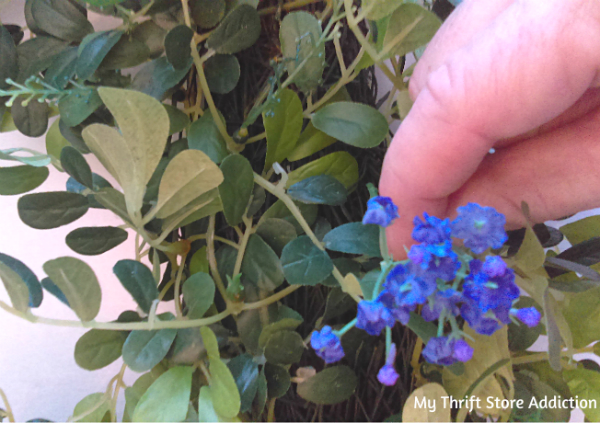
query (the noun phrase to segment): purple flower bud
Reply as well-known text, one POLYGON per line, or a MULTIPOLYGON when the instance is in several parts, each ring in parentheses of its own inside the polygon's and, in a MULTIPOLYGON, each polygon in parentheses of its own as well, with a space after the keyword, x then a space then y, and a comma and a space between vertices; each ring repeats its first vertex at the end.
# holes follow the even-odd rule
POLYGON ((392 386, 396 383, 399 376, 395 369, 392 365, 385 364, 379 371, 377 377, 380 383, 387 386, 392 386))
POLYGON ((395 323, 395 319, 391 313, 383 303, 377 300, 371 301, 363 300, 358 304, 357 319, 356 327, 364 330, 371 335, 379 335, 386 326, 393 327, 395 323))
POLYGON ((394 220, 399 217, 397 207, 389 197, 377 196, 367 201, 367 210, 362 221, 363 224, 375 224, 384 227, 389 226, 392 222, 394 220))
POLYGON ((314 331, 311 336, 311 345, 317 355, 327 363, 332 363, 341 360, 344 356, 344 352, 339 337, 333 333, 331 326, 325 326, 319 331, 314 331))
POLYGON ((446 336, 431 338, 423 350, 423 355, 427 361, 433 364, 437 364, 447 366, 451 365, 458 361, 465 362, 471 359, 473 354, 473 350, 467 342, 462 339, 453 339, 451 340, 446 336))
POLYGON ((499 213, 493 207, 483 207, 474 203, 469 203, 465 206, 458 208, 458 216, 452 223, 452 236, 465 240, 463 244, 477 254, 482 254, 487 248, 500 248, 508 238, 504 228, 506 221, 505 216, 499 213))
POLYGON ((540 322, 541 318, 541 313, 534 307, 527 307, 529 308, 515 309, 511 309, 511 314, 515 315, 522 322, 529 327, 533 327, 537 326, 540 322))

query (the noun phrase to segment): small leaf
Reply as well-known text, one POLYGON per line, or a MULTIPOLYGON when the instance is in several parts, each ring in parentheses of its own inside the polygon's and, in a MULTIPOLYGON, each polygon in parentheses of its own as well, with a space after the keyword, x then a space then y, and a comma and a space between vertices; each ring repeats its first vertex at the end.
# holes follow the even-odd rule
POLYGON ((211 113, 208 109, 201 118, 193 122, 189 129, 188 136, 188 142, 189 148, 202 151, 209 156, 212 161, 218 164, 222 162, 229 154, 226 143, 217 127, 211 113))
POLYGON ((301 319, 287 317, 279 320, 273 323, 271 323, 263 327, 258 340, 258 346, 262 349, 264 349, 268 341, 276 332, 283 331, 293 331, 302 323, 301 319))
POLYGON ((189 367, 177 366, 170 369, 164 373, 147 389, 138 402, 132 417, 132 421, 147 422, 178 422, 183 421, 186 417, 191 393, 193 368, 189 367))
POLYGON ((219 192, 223 205, 223 212, 229 226, 236 226, 242 222, 242 218, 247 208, 253 191, 254 183, 252 166, 246 158, 240 155, 231 155, 222 162, 220 168, 224 178, 223 182, 219 187, 219 192))
POLYGON ((340 205, 345 202, 348 194, 344 185, 335 178, 329 175, 317 175, 305 179, 292 185, 288 190, 288 194, 294 199, 306 203, 313 204, 340 205))
POLYGON ((71 421, 100 422, 110 409, 108 396, 104 393, 93 393, 83 398, 75 407, 73 414, 69 420, 71 421))
POLYGON ((22 197, 18 200, 18 207, 19 215, 22 221, 29 226, 38 229, 49 229, 62 226, 77 220, 87 212, 89 205, 87 198, 82 195, 68 192, 47 192, 45 193, 29 194, 22 197))
MULTIPOLYGON (((235 55, 217 54, 208 59, 205 63, 205 74, 210 91, 217 94, 226 94, 232 91, 236 86, 240 77, 240 65, 235 55)), ((207 0, 211 2, 215 0, 207 0)))
MULTIPOLYGON (((55 56, 67 48, 68 44, 64 41, 48 36, 40 36, 28 40, 18 45, 17 50, 19 68, 19 72, 16 82, 23 83, 28 78, 33 75, 37 75, 48 68, 55 59, 55 56)), ((28 3, 35 0, 29 0, 28 3)))
POLYGON ((284 247, 290 242, 297 238, 297 234, 294 225, 286 220, 277 218, 268 218, 262 220, 256 231, 256 233, 274 250, 276 254, 281 255, 284 247))
POLYGON ((2 57, 2 63, 0 63, 0 89, 5 89, 10 86, 4 81, 8 78, 15 80, 17 78, 18 72, 17 52, 14 40, 6 27, 0 24, 0 57, 2 57))
POLYGON ((404 3, 398 7, 390 17, 384 39, 384 47, 393 46, 391 50, 392 54, 402 56, 427 44, 433 37, 441 25, 440 19, 433 13, 421 6, 413 3, 404 3), (416 24, 412 30, 410 30, 406 36, 399 39, 400 34, 410 26, 416 24))
POLYGON ((159 363, 166 356, 174 341, 177 334, 177 329, 163 329, 158 331, 132 331, 125 342, 122 352, 124 362, 135 372, 142 372, 150 370, 159 363))
POLYGON ((412 392, 406 401, 402 413, 402 422, 416 421, 425 422, 447 422, 451 421, 451 411, 450 407, 444 407, 443 403, 448 397, 448 395, 442 386, 436 383, 427 383, 412 392), (426 406, 427 400, 432 401, 439 406, 434 409, 430 409, 426 406), (424 404, 423 406, 417 404, 424 404))
POLYGON ((110 250, 121 244, 127 239, 128 235, 127 231, 117 227, 104 226, 106 227, 85 227, 79 228, 69 233, 66 238, 66 244, 74 251, 83 255, 98 255, 110 250))
POLYGON ((66 297, 62 291, 54 284, 50 278, 46 277, 47 278, 42 279, 41 283, 42 287, 55 297, 64 304, 68 306, 69 306, 68 299, 67 301, 66 297))
MULTIPOLYGON (((133 416, 136 407, 140 399, 152 384, 161 374, 153 368, 153 371, 143 374, 136 380, 132 386, 125 389, 125 395, 126 403, 124 413, 128 416, 133 416)), ((124 415, 123 421, 126 420, 124 415)), ((130 417, 129 421, 131 421, 130 417)))
POLYGON ((131 34, 136 40, 144 42, 149 47, 150 58, 154 59, 161 56, 164 51, 164 40, 167 32, 152 20, 146 20, 134 28, 131 34))
POLYGON ((216 336, 210 327, 202 326, 200 329, 201 336, 209 358, 214 359, 218 359, 220 358, 218 342, 216 336))
POLYGON ((163 56, 143 65, 141 69, 135 75, 129 88, 149 95, 156 99, 161 100, 167 91, 178 84, 186 75, 192 66, 193 60, 190 59, 186 67, 182 69, 176 69, 168 62, 167 58, 163 56))
POLYGON ((218 414, 230 420, 237 416, 241 407, 241 401, 240 394, 237 388, 236 383, 228 367, 217 357, 211 357, 209 361, 210 363, 209 368, 211 376, 210 386, 211 390, 211 396, 215 410, 218 414))
POLYGON ((45 167, 21 166, 0 168, 0 195, 16 195, 28 192, 40 186, 47 178, 49 174, 49 170, 45 167))
POLYGON ((187 114, 186 114, 181 110, 173 106, 163 104, 169 116, 170 124, 169 135, 172 135, 181 132, 189 127, 190 123, 190 120, 187 114))
POLYGON ((199 272, 208 273, 210 272, 209 267, 209 262, 207 256, 207 247, 203 246, 197 251, 193 255, 190 261, 189 266, 190 274, 192 275, 199 272))
POLYGON ((225 14, 226 4, 225 0, 194 0, 191 4, 191 17, 198 26, 204 29, 208 29, 216 26, 225 14))
POLYGON ((272 291, 283 283, 284 277, 283 270, 279 259, 273 250, 256 234, 251 234, 242 263, 242 273, 260 289, 272 291))
POLYGON ((334 229, 325 235, 323 240, 325 247, 330 250, 342 252, 350 254, 365 254, 374 257, 381 257, 379 245, 379 227, 376 225, 364 225, 359 222, 355 222, 342 225, 334 229))
POLYGON ((0 277, 8 294, 12 304, 15 309, 26 314, 29 308, 29 289, 21 277, 13 270, 8 266, 2 262, 0 262, 0 277))
POLYGON ((357 379, 355 374, 349 367, 341 365, 327 368, 313 376, 298 384, 297 389, 298 395, 308 401, 318 404, 335 404, 343 401, 347 399, 354 393, 357 383, 357 379))
POLYGON ((79 42, 88 34, 94 31, 93 27, 79 7, 67 0, 32 0, 30 10, 36 26, 40 30, 57 38, 72 42, 79 42))
POLYGON ((13 104, 11 110, 11 115, 14 121, 16 128, 23 134, 29 137, 40 137, 45 133, 48 127, 48 120, 49 116, 48 111, 48 105, 44 102, 40 102, 35 99, 31 99, 25 107, 22 103, 25 99, 21 96, 16 99, 13 104))
POLYGON ((321 282, 329 276, 333 269, 333 264, 327 253, 318 248, 310 239, 308 236, 301 236, 287 244, 283 250, 281 258, 284 273, 286 278, 290 284, 296 284, 313 286, 321 282))
POLYGON ((389 130, 386 118, 377 110, 369 106, 363 104, 350 102, 335 102, 324 107, 320 110, 316 112, 312 119, 312 123, 316 128, 337 139, 350 145, 363 148, 368 148, 377 146, 384 140, 387 135, 389 130))
POLYGON ((265 128, 267 140, 267 155, 265 161, 265 170, 269 170, 275 162, 282 162, 293 150, 300 135, 303 121, 302 112, 303 114, 302 104, 297 94, 288 88, 280 92, 272 108, 263 113, 263 120, 265 128))
POLYGON ((175 69, 183 69, 187 67, 187 64, 191 56, 191 42, 194 32, 192 29, 185 25, 178 25, 169 31, 166 36, 164 43, 167 60, 172 64, 175 69))
POLYGON ((69 94, 61 99, 58 104, 59 111, 61 116, 61 121, 65 124, 70 127, 76 126, 82 123, 95 111, 102 105, 102 101, 96 90, 90 90, 89 92, 84 94, 74 93, 69 94))
POLYGON ((305 347, 302 337, 297 332, 291 331, 284 330, 273 333, 269 338, 265 347, 264 354, 267 361, 273 364, 287 365, 299 362, 305 347))
POLYGON ((288 179, 287 186, 289 187, 303 180, 313 176, 324 175, 328 175, 334 177, 345 186, 347 190, 352 190, 358 182, 359 174, 357 161, 352 155, 344 151, 339 151, 327 155, 306 164, 294 170, 288 174, 288 179))
POLYGON ((226 16, 225 18, 213 32, 206 42, 207 47, 214 50, 218 53, 225 54, 233 54, 252 46, 260 36, 261 28, 260 18, 256 9, 249 5, 241 4, 226 16))
POLYGON ((96 370, 107 366, 117 360, 121 355, 122 348, 127 336, 127 332, 92 329, 84 334, 77 342, 75 346, 75 352, 74 354, 76 363, 82 368, 88 370, 96 370))
POLYGON ((43 268, 46 273, 64 294, 68 301, 71 308, 82 321, 89 321, 94 319, 97 315, 99 311, 101 302, 101 289, 95 274, 93 270, 84 262, 78 259, 71 257, 61 257, 44 263, 43 268))
POLYGON ((263 372, 267 382, 268 396, 271 398, 279 398, 286 394, 290 387, 291 383, 289 372, 285 367, 273 364, 267 362, 263 368, 263 372))
POLYGON ((121 283, 132 296, 136 302, 145 313, 149 313, 153 301, 157 299, 159 294, 152 272, 148 267, 138 261, 132 260, 121 260, 113 267, 113 271, 121 283))
POLYGON ((259 374, 258 365, 250 354, 244 353, 230 360, 227 364, 233 377, 236 382, 237 388, 240 394, 241 402, 240 412, 245 412, 250 410, 258 388, 258 378, 259 374))
MULTIPOLYGON (((259 226, 264 220, 271 218, 280 218, 285 220, 292 224, 296 230, 297 234, 303 234, 304 230, 297 220, 293 216, 286 205, 280 200, 278 200, 264 213, 259 222, 259 226)), ((303 217, 309 225, 312 225, 315 221, 317 217, 318 209, 317 205, 294 202, 299 209, 303 217)))
POLYGON ((146 62, 150 56, 150 49, 145 43, 131 36, 126 35, 121 37, 117 43, 111 48, 109 52, 104 58, 100 64, 97 70, 108 71, 112 71, 134 67, 146 62))
POLYGON ((293 151, 288 155, 288 160, 293 162, 307 157, 323 149, 336 142, 336 139, 315 128, 311 121, 309 123, 300 135, 293 151))
POLYGON ((214 302, 215 290, 215 283, 209 274, 201 272, 197 272, 188 278, 183 285, 182 292, 188 309, 187 316, 190 319, 197 319, 202 318, 214 302))
POLYGON ((106 56, 115 45, 119 41, 123 35, 123 31, 112 31, 102 31, 93 33, 89 35, 83 40, 78 49, 78 57, 76 67, 76 72, 79 78, 83 80, 90 79, 98 68, 106 56))
POLYGON ((19 260, 0 252, 0 262, 18 275, 28 288, 28 295, 29 297, 28 306, 34 308, 39 307, 43 299, 43 294, 40 283, 36 275, 23 263, 19 260))
POLYGON ((72 177, 77 181, 88 188, 93 189, 92 172, 87 162, 80 152, 73 147, 67 146, 62 149, 60 157, 62 168, 72 177))

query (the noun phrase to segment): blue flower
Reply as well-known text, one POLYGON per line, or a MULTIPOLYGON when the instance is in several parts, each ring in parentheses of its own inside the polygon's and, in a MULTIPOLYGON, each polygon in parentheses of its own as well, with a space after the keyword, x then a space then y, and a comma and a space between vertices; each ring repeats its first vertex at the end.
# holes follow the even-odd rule
POLYGON ((392 314, 384 304, 377 300, 371 301, 364 300, 359 302, 358 306, 356 327, 364 330, 371 335, 379 335, 386 326, 393 327, 395 320, 392 314))
POLYGON ((443 309, 450 315, 457 316, 459 313, 458 303, 462 301, 462 295, 458 292, 451 288, 443 291, 437 291, 433 297, 425 304, 422 310, 422 317, 429 322, 438 319, 443 309))
POLYGON ((539 311, 534 307, 527 307, 529 308, 515 309, 511 309, 511 314, 516 316, 522 322, 529 327, 534 327, 539 324, 541 319, 541 315, 539 311))
POLYGON ((418 242, 430 244, 440 244, 450 240, 451 228, 449 219, 442 220, 434 216, 429 216, 425 211, 424 215, 425 221, 423 221, 417 216, 413 219, 414 227, 412 235, 413 239, 418 242))
POLYGON ((452 223, 452 236, 459 238, 464 240, 464 245, 472 250, 475 254, 480 254, 490 247, 495 248, 500 248, 508 238, 504 228, 506 221, 505 216, 499 213, 493 207, 483 207, 474 203, 469 203, 465 206, 458 208, 458 216, 452 223))
POLYGON ((399 376, 395 369, 394 365, 397 351, 395 343, 391 343, 390 350, 388 355, 386 358, 386 362, 384 366, 379 370, 377 377, 380 382, 381 383, 387 386, 393 386, 396 382, 399 376))
POLYGON ((384 288, 395 297, 397 306, 413 306, 425 303, 428 296, 435 292, 437 285, 434 278, 421 270, 418 266, 411 262, 406 265, 399 264, 392 269, 389 273, 384 284, 384 288))
POLYGON ((440 278, 445 281, 449 281, 453 280, 460 266, 457 255, 453 252, 451 243, 448 241, 444 243, 435 245, 423 244, 413 245, 408 253, 408 257, 414 264, 419 266, 424 271, 420 274, 425 274, 434 280, 440 278))
POLYGON ((332 363, 341 360, 344 356, 344 352, 339 337, 333 333, 331 326, 324 326, 320 332, 316 331, 312 333, 310 342, 317 355, 327 363, 332 363))
POLYGON ((469 264, 470 268, 470 273, 465 280, 463 287, 463 292, 464 296, 474 301, 483 314, 489 310, 504 309, 506 312, 510 309, 514 300, 518 298, 520 293, 519 289, 514 282, 515 278, 514 271, 508 268, 503 260, 497 256, 487 256, 485 262, 475 259, 471 260, 469 264))
POLYGON ((443 337, 435 337, 430 339, 422 353, 425 359, 432 364, 437 364, 447 366, 451 365, 458 361, 465 362, 471 359, 473 354, 473 350, 465 340, 461 339, 450 339, 447 337, 441 336, 443 337))
POLYGON ((363 224, 374 224, 386 227, 390 225, 394 219, 399 217, 397 206, 393 202, 390 197, 376 196, 367 201, 367 210, 362 221, 363 224))
POLYGON ((402 304, 397 304, 395 296, 386 289, 385 289, 378 295, 377 301, 381 302, 388 310, 395 319, 405 325, 407 324, 410 318, 410 312, 415 310, 416 305, 411 306, 402 304))
POLYGON ((507 324, 511 322, 509 314, 509 309, 503 308, 499 308, 492 311, 483 312, 479 309, 477 304, 470 300, 463 302, 460 311, 461 315, 473 330, 482 335, 491 335, 500 328, 502 323, 507 324))

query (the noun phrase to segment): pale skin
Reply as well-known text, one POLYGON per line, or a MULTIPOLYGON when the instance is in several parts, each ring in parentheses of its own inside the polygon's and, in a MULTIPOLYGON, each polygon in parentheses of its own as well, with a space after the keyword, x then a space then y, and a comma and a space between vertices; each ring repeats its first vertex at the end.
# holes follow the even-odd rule
POLYGON ((555 219, 600 205, 600 0, 465 0, 451 15, 434 38, 416 67, 408 88, 415 104, 395 135, 384 162, 380 183, 380 193, 393 199, 398 206, 401 218, 388 228, 388 243, 395 258, 405 257, 404 246, 412 245, 411 235, 413 218, 426 212, 439 217, 455 217, 457 207, 472 202, 493 207, 507 216, 507 229, 519 228, 525 224, 520 205, 523 200, 528 203, 535 223, 555 219))

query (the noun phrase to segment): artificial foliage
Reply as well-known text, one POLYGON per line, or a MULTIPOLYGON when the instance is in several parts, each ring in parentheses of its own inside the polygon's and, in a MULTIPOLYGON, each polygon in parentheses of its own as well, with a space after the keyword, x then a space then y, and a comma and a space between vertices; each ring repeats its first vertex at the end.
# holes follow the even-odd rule
MULTIPOLYGON (((45 231, 75 222, 92 208, 116 215, 123 223, 117 227, 75 227, 64 240, 74 255, 54 258, 43 265, 44 275, 35 275, 21 259, 0 253, 0 276, 11 303, 0 302, 3 311, 36 324, 90 328, 73 347, 76 365, 93 372, 121 359, 124 365, 105 390, 82 398, 69 418, 75 421, 187 421, 310 420, 471 421, 568 421, 573 407, 578 404, 591 422, 600 420, 598 408, 586 405, 600 400, 600 368, 588 360, 576 361, 573 354, 596 351, 591 344, 600 339, 600 219, 593 217, 570 223, 558 230, 539 224, 506 234, 504 216, 484 204, 463 204, 454 220, 428 216, 400 216, 393 200, 378 195, 376 187, 383 154, 391 141, 390 124, 404 119, 411 105, 407 90, 414 64, 453 6, 446 1, 370 0, 26 0, 24 11, 27 29, 5 22, 0 27, 0 133, 17 130, 32 138, 30 148, 0 150, 0 195, 20 195, 17 212, 25 225, 45 231), (104 300, 100 282, 84 257, 101 254, 135 237, 135 250, 111 269, 138 307, 109 322, 95 320, 104 300), (414 220, 413 245, 407 247, 407 259, 399 260, 388 253, 385 231, 398 218, 414 220), (40 315, 35 310, 51 294, 74 312, 68 321, 40 315), (51 170, 70 175, 64 191, 40 192, 51 170), (88 18, 94 12, 115 17, 115 28, 96 32, 88 18), (87 157, 94 155, 117 185, 92 172, 87 157), (392 88, 377 100, 375 68, 392 88), (548 352, 526 351, 541 336, 547 336, 548 352), (540 399, 557 397, 563 407, 530 406, 540 399), (139 375, 131 387, 122 382, 125 371, 139 375), (565 236, 572 246, 561 252, 554 248, 565 236), (445 397, 471 400, 440 406, 445 397), (424 399, 439 401, 435 410, 426 406, 424 399), (119 396, 125 396, 125 409, 116 409, 119 396)), ((0 419, 15 420, 6 392, 1 391, 0 419)))

